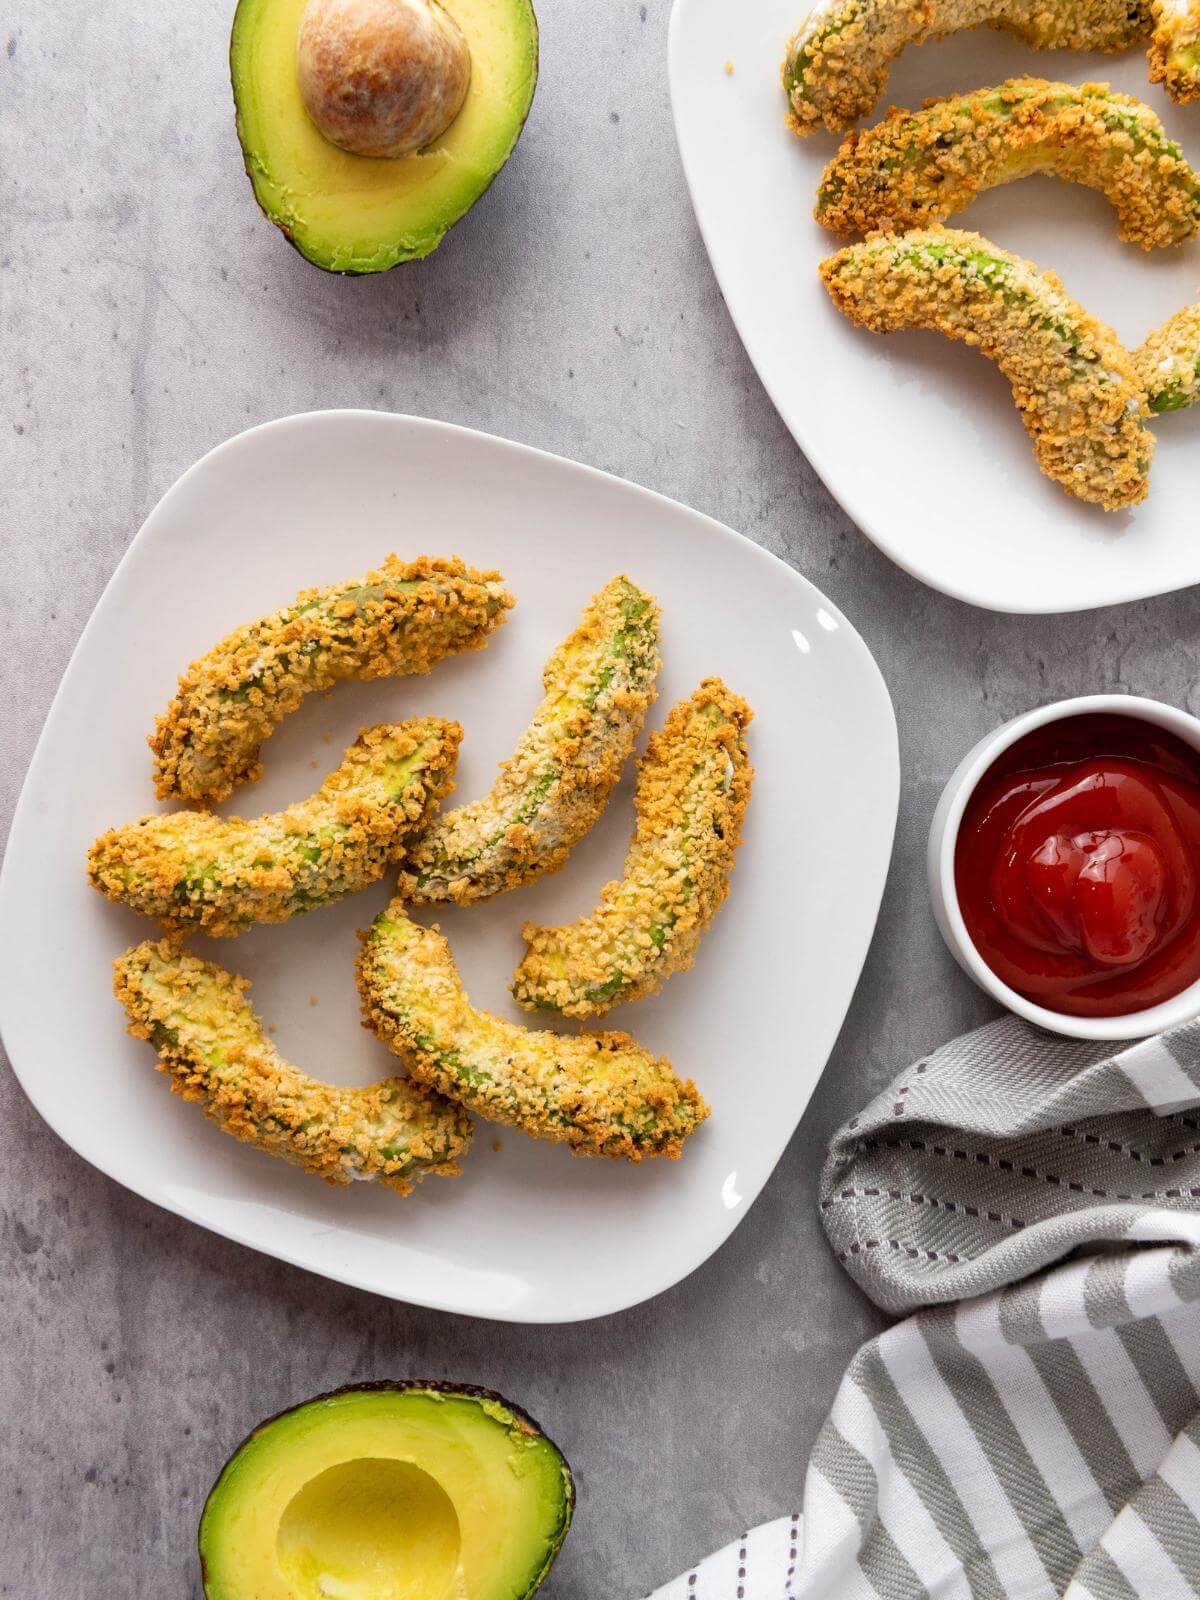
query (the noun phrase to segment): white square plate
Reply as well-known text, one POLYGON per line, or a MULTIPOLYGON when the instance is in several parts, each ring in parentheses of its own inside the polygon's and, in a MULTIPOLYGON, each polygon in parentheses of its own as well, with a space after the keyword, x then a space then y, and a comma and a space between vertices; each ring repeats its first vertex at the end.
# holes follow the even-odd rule
MULTIPOLYGON (((854 327, 834 309, 818 277, 817 264, 846 242, 818 225, 811 215, 820 176, 840 140, 824 131, 799 140, 787 128, 779 71, 786 44, 811 6, 808 0, 675 0, 670 29, 670 85, 678 142, 699 223, 728 307, 761 380, 797 442, 845 510, 891 559, 929 585, 971 603, 1006 612, 1070 612, 1165 592, 1200 582, 1200 541, 1195 538, 1199 409, 1159 419, 1149 498, 1132 510, 1110 514, 1073 499, 1039 472, 1004 378, 976 352, 924 330, 881 337, 854 327)), ((1040 175, 987 193, 947 225, 971 229, 1061 275, 1071 296, 1109 323, 1129 346, 1195 296, 1200 279, 1200 242, 1148 253, 1118 240, 1111 206, 1098 193, 1040 175)), ((873 122, 888 103, 917 107, 923 98, 992 85, 1022 73, 1075 82, 1100 79, 1149 102, 1195 164, 1200 166, 1200 107, 1178 108, 1148 80, 1144 52, 1117 57, 1033 51, 985 27, 902 53, 873 122)))
MULTIPOLYGON (((699 1265, 732 1231, 771 1173, 815 1086, 846 1011, 872 933, 889 857, 898 795, 897 735, 887 690, 865 645, 828 600, 775 558, 710 519, 626 482, 509 442, 434 422, 369 412, 326 412, 290 418, 241 435, 202 459, 161 501, 127 552, 86 629, 50 713, 21 798, 0 883, 0 1019, 16 1073, 39 1112, 79 1154, 138 1193, 227 1237, 363 1289, 444 1309, 514 1321, 569 1321, 617 1311, 665 1289, 699 1265), (85 883, 84 852, 98 831, 154 809, 146 734, 185 665, 239 623, 287 602, 298 589, 359 575, 390 552, 451 554, 503 572, 518 604, 484 651, 442 663, 429 677, 347 685, 305 703, 265 746, 265 777, 222 809, 255 815, 311 792, 363 724, 437 712, 465 725, 457 799, 483 792, 539 701, 541 664, 595 590, 623 569, 662 599, 664 662, 653 725, 706 674, 720 674, 757 708, 750 743, 758 775, 731 895, 689 973, 673 977, 661 996, 610 1015, 698 1081, 715 1112, 676 1162, 590 1162, 507 1129, 481 1125, 460 1179, 428 1179, 409 1200, 368 1184, 337 1190, 227 1137, 167 1090, 147 1044, 128 1038, 109 984, 112 958, 151 930, 143 919, 98 897, 85 883)), ((398 1070, 394 1058, 358 1025, 354 936, 389 899, 389 883, 299 921, 196 947, 254 981, 253 999, 286 1055, 309 1072, 339 1082, 371 1082, 398 1070)), ((602 883, 619 870, 632 825, 630 773, 563 873, 483 906, 440 916, 475 1002, 528 1022, 507 994, 524 920, 565 921, 589 909, 602 883)))

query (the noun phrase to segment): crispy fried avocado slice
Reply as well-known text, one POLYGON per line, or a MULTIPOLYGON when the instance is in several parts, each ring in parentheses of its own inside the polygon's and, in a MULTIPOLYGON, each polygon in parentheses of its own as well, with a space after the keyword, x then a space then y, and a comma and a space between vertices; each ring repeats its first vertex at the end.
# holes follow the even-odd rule
POLYGON ((1160 414, 1187 408, 1200 399, 1200 301, 1184 308, 1151 333, 1134 354, 1135 365, 1145 389, 1150 412, 1160 414))
POLYGON ((552 653, 543 675, 545 695, 524 735, 487 796, 438 818, 411 847, 400 876, 400 895, 414 903, 456 902, 462 904, 485 899, 560 869, 572 848, 596 822, 627 759, 655 695, 654 682, 660 664, 658 650, 659 606, 623 574, 614 579, 592 599, 575 631, 552 653))
POLYGON ((1026 77, 973 93, 929 101, 917 113, 894 108, 875 128, 850 133, 824 173, 815 210, 816 219, 838 233, 900 232, 936 223, 965 208, 982 190, 1042 171, 1103 191, 1117 209, 1119 237, 1146 249, 1177 244, 1193 236, 1200 225, 1200 181, 1151 108, 1102 84, 1070 85, 1026 77))
POLYGON ((364 940, 358 974, 367 1025, 406 1063, 413 1077, 457 1100, 486 1119, 519 1127, 533 1137, 568 1144, 576 1153, 639 1160, 653 1156, 678 1157, 684 1141, 710 1112, 692 1082, 679 1080, 667 1060, 654 1057, 624 1033, 569 1035, 530 1031, 470 1006, 445 938, 409 920, 399 899, 376 919, 364 940))
POLYGON ((193 928, 217 936, 233 936, 258 923, 278 923, 333 902, 378 881, 403 852, 406 838, 425 824, 441 797, 450 789, 462 730, 459 724, 428 718, 363 731, 342 762, 313 796, 280 812, 250 820, 189 811, 149 817, 101 836, 88 853, 90 883, 109 898, 161 921, 170 930, 193 928))
POLYGON ((1196 0, 1153 0, 1151 7, 1154 23, 1148 49, 1150 81, 1162 83, 1174 101, 1185 104, 1200 97, 1200 3, 1196 0))
POLYGON ((189 667, 179 684, 179 692, 150 734, 158 795, 212 803, 226 798, 236 785, 261 776, 260 747, 280 722, 311 693, 326 690, 339 681, 426 673, 446 655, 480 647, 514 602, 495 572, 476 572, 459 561, 424 558, 406 564, 393 555, 363 579, 301 593, 289 607, 237 629, 189 667))
POLYGON ((559 927, 524 926, 523 936, 529 948, 513 979, 512 992, 522 1007, 584 1017, 598 1015, 615 1005, 656 992, 668 976, 690 966, 704 931, 725 899, 753 776, 743 733, 753 714, 747 705, 718 679, 707 679, 670 713, 662 730, 652 736, 639 768, 636 829, 622 879, 606 884, 596 911, 572 925, 559 927))
POLYGON ((1151 0, 1068 0, 1049 6, 1042 0, 925 0, 918 6, 910 0, 819 0, 787 46, 781 77, 790 109, 789 122, 796 134, 807 135, 821 125, 840 133, 873 109, 885 90, 890 64, 906 47, 984 24, 1008 32, 1032 47, 1119 52, 1150 34, 1151 0))
POLYGON ((337 1184, 375 1179, 405 1195, 426 1173, 453 1175, 472 1137, 472 1125, 462 1109, 417 1084, 395 1077, 364 1088, 333 1087, 304 1074, 280 1056, 246 997, 248 981, 187 953, 170 940, 140 944, 115 962, 114 992, 128 1014, 130 1034, 151 1042, 176 1094, 202 1104, 206 1114, 227 1133, 337 1184))
POLYGON ((1058 276, 1003 250, 977 234, 938 228, 894 236, 877 235, 822 262, 820 272, 835 305, 851 320, 878 333, 922 326, 975 346, 998 365, 1008 379, 1042 471, 1075 496, 1112 510, 1140 501, 1146 494, 1154 440, 1145 423, 1147 409, 1132 359, 1109 329, 1067 297, 1058 276))

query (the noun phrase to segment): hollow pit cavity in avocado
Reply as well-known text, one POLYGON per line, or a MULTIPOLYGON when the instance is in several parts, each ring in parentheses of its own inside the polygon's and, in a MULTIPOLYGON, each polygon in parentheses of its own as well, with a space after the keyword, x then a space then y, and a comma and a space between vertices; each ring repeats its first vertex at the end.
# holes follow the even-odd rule
POLYGON ((297 1600, 423 1600, 460 1593, 455 1584, 461 1545, 459 1521, 452 1501, 435 1478, 410 1462, 363 1456, 325 1469, 299 1489, 285 1508, 276 1539, 278 1565, 297 1600))
POLYGON ((230 1458, 208 1497, 200 1523, 199 1546, 206 1600, 529 1600, 548 1573, 566 1534, 575 1502, 570 1468, 552 1441, 520 1410, 488 1390, 410 1382, 357 1386, 308 1401, 261 1424, 230 1458))
MULTIPOLYGON (((238 128, 247 173, 261 209, 305 258, 327 271, 351 274, 374 273, 429 254, 489 187, 517 143, 537 85, 538 30, 531 0, 449 0, 435 8, 465 41, 469 74, 461 107, 439 134, 417 127, 409 133, 426 142, 406 153, 384 158, 339 147, 314 121, 302 92, 298 59, 301 30, 311 0, 238 0, 231 41, 231 68, 238 128)), ((385 0, 395 9, 408 8, 412 0, 385 0)), ((448 115, 452 97, 442 105, 438 118, 448 115)), ((363 0, 374 11, 384 0, 363 0)))

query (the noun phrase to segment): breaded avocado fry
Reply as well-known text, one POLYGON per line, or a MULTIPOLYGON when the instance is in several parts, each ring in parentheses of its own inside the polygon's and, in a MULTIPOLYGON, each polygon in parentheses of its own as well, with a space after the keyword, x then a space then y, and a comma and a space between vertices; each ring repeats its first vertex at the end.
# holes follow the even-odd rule
POLYGON ((936 228, 893 236, 876 235, 864 243, 847 247, 821 264, 820 273, 835 304, 850 320, 881 334, 904 328, 928 328, 975 346, 996 363, 1008 379, 1042 471, 1079 498, 1113 510, 1145 498, 1154 442, 1145 422, 1148 412, 1134 363, 1111 330, 1068 298, 1057 276, 1003 250, 976 234, 936 228))
POLYGON ((640 764, 636 797, 637 825, 622 878, 605 885, 599 907, 589 916, 563 928, 526 925, 522 932, 529 949, 515 975, 511 991, 522 1006, 580 1017, 599 1015, 614 1005, 656 992, 669 974, 689 968, 704 931, 725 899, 753 775, 743 733, 752 716, 750 708, 718 679, 707 679, 670 713, 661 732, 653 734, 640 764))
POLYGON ((183 951, 176 943, 165 940, 138 945, 116 961, 114 989, 129 1018, 129 1032, 152 1043, 176 1094, 202 1104, 206 1114, 228 1133, 338 1185, 373 1178, 405 1195, 425 1174, 453 1175, 472 1137, 471 1123, 461 1108, 400 1077, 361 1088, 334 1087, 307 1076, 280 1056, 246 998, 247 981, 183 951))
POLYGON ((1157 414, 1183 409, 1200 400, 1200 302, 1196 302, 1179 311, 1151 334, 1134 353, 1134 363, 1145 390, 1150 411, 1157 414))
POLYGON ((567 1035, 530 1031, 470 1006, 445 938, 409 920, 399 899, 376 919, 364 942, 358 973, 366 1023, 407 1064, 412 1076, 490 1120, 519 1127, 535 1138, 566 1143, 578 1154, 625 1158, 634 1161, 653 1156, 678 1157, 683 1143, 709 1112, 692 1082, 679 1080, 667 1060, 656 1058, 623 1033, 567 1035))
POLYGON ((552 653, 543 675, 545 698, 487 796, 439 817, 411 846, 400 877, 400 895, 414 903, 473 903, 560 869, 574 845, 595 824, 627 759, 655 694, 659 609, 656 601, 623 575, 613 579, 590 601, 576 630, 552 653))
POLYGON ((450 789, 462 730, 458 724, 427 718, 366 730, 313 796, 280 812, 249 820, 188 811, 152 816, 104 835, 91 846, 88 862, 90 883, 107 897, 157 919, 171 930, 194 928, 215 936, 234 935, 257 923, 279 923, 360 890, 379 880, 403 852, 406 839, 425 824, 440 799, 450 789))
POLYGON ((1195 0, 1151 0, 1151 11, 1154 23, 1148 49, 1150 81, 1162 83, 1173 100, 1182 104, 1200 98, 1200 4, 1195 0))
POLYGON ((1101 190, 1117 208, 1119 237, 1147 249, 1177 244, 1193 236, 1200 225, 1200 181, 1151 108, 1102 84, 1071 85, 1024 77, 981 91, 926 102, 919 112, 892 109, 884 120, 868 130, 851 132, 824 172, 815 212, 817 220, 839 233, 900 232, 938 222, 965 208, 982 190, 1042 171, 1101 190))
POLYGON ((457 560, 423 558, 406 564, 393 555, 363 579, 301 593, 289 607, 237 629, 189 667, 179 684, 179 691, 150 736, 158 795, 212 803, 226 798, 236 785, 261 775, 260 746, 280 722, 311 693, 326 690, 339 681, 426 673, 446 655, 481 647, 513 603, 496 572, 476 572, 457 560))
POLYGON ((916 6, 909 0, 819 0, 788 45, 782 71, 793 131, 804 136, 821 126, 840 133, 873 109, 885 90, 890 64, 906 47, 984 24, 1007 32, 1034 48, 1120 52, 1150 34, 1151 8, 1142 0, 1065 0, 1049 6, 1042 0, 927 0, 916 6))

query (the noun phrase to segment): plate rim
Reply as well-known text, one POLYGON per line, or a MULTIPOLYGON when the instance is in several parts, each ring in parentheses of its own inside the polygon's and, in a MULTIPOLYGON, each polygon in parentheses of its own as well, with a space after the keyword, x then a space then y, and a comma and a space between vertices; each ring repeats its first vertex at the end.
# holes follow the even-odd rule
POLYGON ((1121 596, 1090 599, 1068 607, 1039 605, 1036 600, 1000 603, 966 585, 947 580, 897 549, 871 517, 857 509, 853 484, 835 490, 823 463, 824 452, 811 440, 806 422, 781 400, 776 387, 763 375, 748 339, 735 295, 731 297, 711 238, 711 226, 699 197, 700 188, 683 130, 682 93, 682 62, 684 31, 706 0, 672 0, 667 32, 668 87, 676 145, 694 215, 721 298, 758 381, 798 448, 817 474, 826 491, 857 528, 888 560, 922 584, 955 600, 999 615, 1026 616, 1070 615, 1172 594, 1200 585, 1200 577, 1162 585, 1130 586, 1121 596))
POLYGON ((892 697, 878 663, 859 630, 818 587, 774 553, 705 512, 617 474, 503 436, 439 419, 366 407, 335 407, 291 413, 248 427, 212 446, 177 476, 150 509, 109 576, 71 652, 44 719, 19 791, 0 868, 0 937, 8 924, 14 853, 11 846, 25 826, 39 787, 34 781, 48 748, 48 738, 97 618, 113 585, 161 512, 194 476, 226 451, 258 435, 304 424, 367 418, 479 440, 632 490, 653 502, 702 520, 713 535, 734 541, 820 599, 844 631, 872 683, 879 710, 885 711, 886 750, 881 748, 883 799, 891 814, 877 889, 872 897, 870 921, 842 1015, 809 1094, 768 1174, 751 1202, 733 1213, 730 1227, 706 1240, 703 1251, 650 1293, 617 1294, 612 1302, 579 1313, 560 1307, 552 1315, 543 1307, 536 1314, 449 1303, 447 1296, 405 1285, 402 1292, 364 1280, 360 1274, 310 1262, 286 1245, 268 1244, 261 1236, 203 1215, 180 1197, 168 1197, 116 1169, 113 1161, 85 1153, 59 1128, 53 1113, 53 1097, 39 1093, 36 1066, 19 1067, 6 1020, 15 1012, 17 992, 8 963, 0 963, 0 1031, 13 1077, 38 1116, 73 1154, 142 1199, 216 1235, 295 1268, 391 1301, 482 1320, 538 1326, 578 1323, 614 1315, 658 1297, 695 1273, 731 1238, 770 1181, 816 1090, 855 996, 875 933, 894 850, 901 785, 898 730, 892 697))

